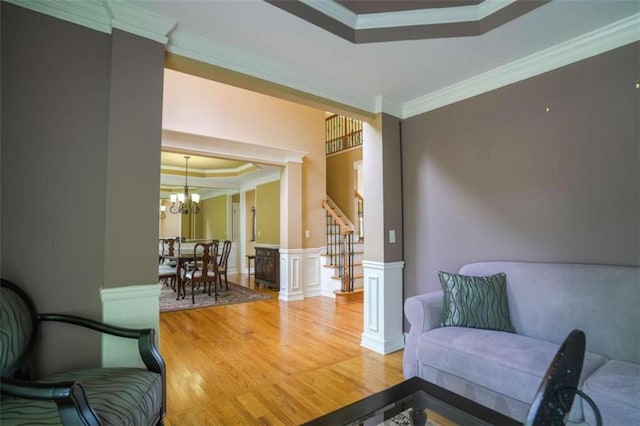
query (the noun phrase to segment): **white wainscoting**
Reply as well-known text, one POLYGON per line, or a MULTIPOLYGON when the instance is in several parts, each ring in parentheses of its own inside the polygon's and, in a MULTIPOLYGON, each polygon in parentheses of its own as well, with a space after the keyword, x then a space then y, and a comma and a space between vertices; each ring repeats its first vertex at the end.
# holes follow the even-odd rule
POLYGON ((322 295, 321 274, 321 255, 324 248, 309 248, 305 249, 279 249, 280 263, 280 288, 279 299, 286 301, 301 300, 307 297, 313 297, 322 295))
POLYGON ((321 286, 321 271, 322 267, 321 256, 323 249, 321 248, 311 248, 307 249, 304 249, 302 261, 302 269, 303 289, 304 297, 313 297, 322 295, 321 286))
POLYGON ((302 286, 302 261, 304 249, 279 249, 280 267, 280 286, 279 299, 285 301, 304 300, 304 294, 302 286))
MULTIPOLYGON (((152 328, 156 330, 156 345, 158 341, 159 321, 159 299, 161 288, 159 282, 147 285, 136 285, 113 288, 103 288, 99 291, 102 304, 102 321, 114 325, 131 328, 152 328)), ((145 367, 140 358, 136 340, 117 337, 103 334, 102 343, 102 367, 128 366, 145 367)))
POLYGON ((364 281, 364 313, 363 317, 364 325, 361 342, 361 346, 382 354, 387 354, 404 348, 403 319, 403 286, 402 271, 404 267, 404 261, 384 263, 379 262, 363 261, 364 281))

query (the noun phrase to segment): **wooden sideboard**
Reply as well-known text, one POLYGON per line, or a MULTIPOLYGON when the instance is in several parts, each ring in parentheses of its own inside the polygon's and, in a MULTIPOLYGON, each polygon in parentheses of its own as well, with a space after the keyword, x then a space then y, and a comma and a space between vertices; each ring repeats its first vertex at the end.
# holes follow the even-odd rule
POLYGON ((279 291, 280 286, 279 281, 280 276, 279 269, 279 250, 275 248, 255 247, 255 271, 254 275, 256 286, 262 285, 279 291))

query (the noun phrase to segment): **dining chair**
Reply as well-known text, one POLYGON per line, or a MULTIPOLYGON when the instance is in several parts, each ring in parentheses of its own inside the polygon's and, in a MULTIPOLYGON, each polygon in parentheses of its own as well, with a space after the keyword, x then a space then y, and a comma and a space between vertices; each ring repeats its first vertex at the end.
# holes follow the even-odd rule
POLYGON ((232 242, 229 240, 224 240, 223 245, 220 257, 218 264, 218 280, 222 288, 222 275, 224 275, 225 283, 226 290, 229 290, 227 275, 228 264, 228 260, 232 246, 232 242))
POLYGON ((185 272, 183 279, 183 299, 186 293, 186 286, 191 285, 192 303, 195 303, 195 294, 194 296, 195 285, 202 283, 209 296, 211 295, 211 283, 214 283, 214 295, 216 302, 218 297, 216 283, 218 276, 218 268, 215 260, 218 254, 218 245, 213 243, 197 243, 194 247, 194 259, 201 260, 194 263, 194 268, 185 272))
POLYGON ((162 281, 169 286, 175 291, 176 290, 177 270, 177 260, 167 260, 162 256, 174 256, 180 252, 180 238, 177 237, 172 239, 162 238, 159 240, 161 245, 161 250, 159 258, 159 264, 158 268, 159 280, 162 281))

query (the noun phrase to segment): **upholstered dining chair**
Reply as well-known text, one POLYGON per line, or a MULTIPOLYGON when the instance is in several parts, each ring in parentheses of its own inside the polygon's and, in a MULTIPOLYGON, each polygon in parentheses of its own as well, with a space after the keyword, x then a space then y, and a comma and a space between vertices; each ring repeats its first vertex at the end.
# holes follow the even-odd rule
POLYGON ((228 240, 223 241, 223 245, 220 257, 218 264, 218 280, 222 288, 222 276, 224 275, 225 284, 226 290, 229 290, 227 275, 228 264, 228 260, 231 250, 232 246, 232 242, 228 240))
POLYGON ((202 259, 194 263, 194 268, 184 272, 183 283, 184 292, 182 298, 186 292, 186 286, 190 284, 191 288, 192 303, 195 303, 195 297, 194 292, 196 284, 202 283, 204 287, 204 291, 207 291, 209 296, 211 295, 211 283, 213 283, 214 291, 214 297, 216 301, 218 297, 216 283, 218 276, 218 269, 216 260, 218 253, 218 245, 214 243, 197 243, 194 247, 194 259, 202 259))
MULTIPOLYGON (((0 424, 13 425, 19 424, 42 425, 161 425, 166 412, 166 390, 165 364, 156 347, 153 329, 134 329, 118 327, 82 317, 62 314, 38 314, 31 300, 23 290, 12 282, 2 279, 0 283, 0 399, 0 424), (65 323, 65 327, 77 326, 112 335, 137 340, 140 357, 146 368, 92 368, 60 372, 35 382, 29 372, 29 364, 43 322, 54 323, 65 323)), ((64 356, 64 354, 50 354, 50 356, 64 356)))
POLYGON ((159 280, 170 286, 175 292, 176 288, 177 274, 177 260, 168 260, 163 257, 165 255, 174 256, 180 253, 180 237, 170 239, 162 238, 158 241, 160 241, 161 256, 159 258, 158 272, 159 276, 159 280))

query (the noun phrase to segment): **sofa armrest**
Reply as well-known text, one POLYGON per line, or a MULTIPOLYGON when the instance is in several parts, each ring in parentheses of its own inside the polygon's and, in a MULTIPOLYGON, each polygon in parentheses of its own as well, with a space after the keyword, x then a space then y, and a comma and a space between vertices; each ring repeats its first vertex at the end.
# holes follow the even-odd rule
POLYGON ((424 294, 407 298, 404 305, 404 309, 405 315, 410 324, 410 328, 406 338, 404 354, 403 355, 403 373, 405 378, 410 378, 419 374, 419 366, 417 349, 419 340, 421 334, 429 330, 439 327, 441 316, 444 296, 442 290, 430 293, 424 294))
POLYGON ((443 298, 443 291, 437 291, 429 293, 407 298, 404 307, 406 317, 411 326, 410 333, 421 333, 439 327, 442 312, 443 298))

